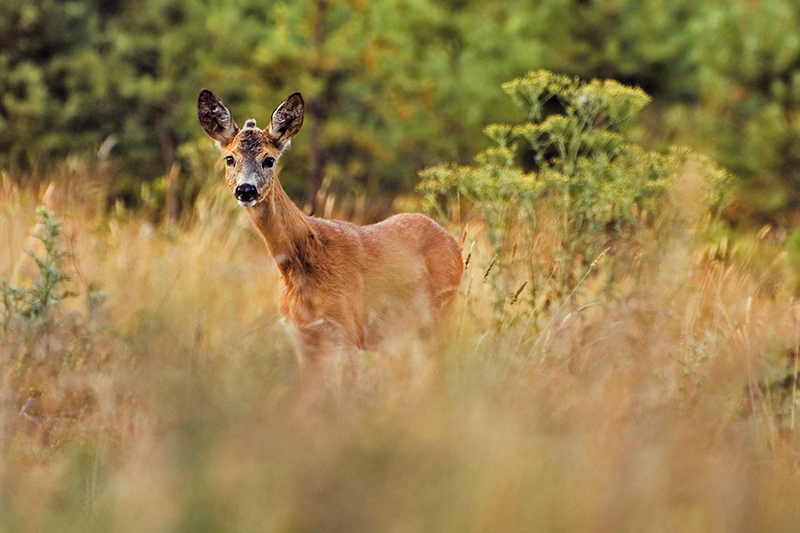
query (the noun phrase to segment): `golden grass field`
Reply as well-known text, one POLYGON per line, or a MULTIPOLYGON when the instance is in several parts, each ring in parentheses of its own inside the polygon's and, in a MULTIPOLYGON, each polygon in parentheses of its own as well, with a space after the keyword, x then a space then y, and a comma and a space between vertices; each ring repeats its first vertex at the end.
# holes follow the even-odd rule
MULTIPOLYGON (((329 398, 312 408, 297 407, 298 365, 276 309, 278 273, 263 243, 226 189, 205 191, 191 216, 175 227, 153 226, 141 215, 97 206, 90 183, 61 175, 49 201, 62 224, 71 297, 37 330, 16 329, 0 338, 0 532, 55 531, 93 532, 226 531, 280 532, 651 531, 708 532, 797 531, 800 523, 800 438, 797 381, 800 305, 793 300, 797 282, 769 228, 714 245, 695 237, 691 224, 627 246, 630 266, 615 295, 600 294, 593 288, 603 269, 602 259, 573 298, 532 320, 512 308, 500 319, 491 312, 492 293, 483 281, 489 258, 482 255, 480 224, 448 228, 474 251, 462 285, 452 330, 428 340, 424 353, 376 377, 370 370, 373 353, 363 356, 364 376, 356 393, 329 398)), ((37 273, 23 249, 30 248, 41 191, 19 190, 4 180, 0 204, 0 274, 23 286, 37 273)), ((692 207, 681 201, 670 203, 675 223, 702 224, 702 218, 680 216, 692 207)), ((536 262, 538 250, 518 251, 536 262)))

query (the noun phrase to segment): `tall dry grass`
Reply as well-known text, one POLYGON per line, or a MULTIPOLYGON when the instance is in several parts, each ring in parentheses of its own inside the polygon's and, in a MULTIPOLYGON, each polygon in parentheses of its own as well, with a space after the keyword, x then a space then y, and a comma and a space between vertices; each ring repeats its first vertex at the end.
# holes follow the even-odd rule
MULTIPOLYGON (((800 520, 797 364, 800 309, 791 296, 792 276, 765 232, 711 245, 697 238, 692 224, 704 224, 684 198, 674 201, 650 232, 607 253, 626 254, 628 266, 613 295, 594 290, 603 274, 603 258, 580 281, 580 292, 533 318, 508 308, 500 321, 492 311, 493 291, 485 281, 486 250, 480 225, 460 229, 466 248, 474 244, 451 334, 430 338, 425 355, 375 380, 369 354, 364 354, 364 379, 355 394, 332 398, 313 409, 297 408, 297 366, 276 309, 277 273, 262 242, 224 191, 204 191, 192 219, 180 227, 158 227, 120 208, 107 215, 76 193, 58 193, 47 199, 61 218, 72 296, 33 337, 19 330, 3 337, 0 400, 0 531, 795 531, 800 520)), ((24 256, 40 199, 35 191, 18 191, 6 181, 0 201, 0 272, 24 286, 37 272, 24 256)))

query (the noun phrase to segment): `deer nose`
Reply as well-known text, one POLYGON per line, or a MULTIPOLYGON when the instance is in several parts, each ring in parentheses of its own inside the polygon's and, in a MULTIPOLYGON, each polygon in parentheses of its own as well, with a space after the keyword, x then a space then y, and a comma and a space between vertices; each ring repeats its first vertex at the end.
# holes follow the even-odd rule
POLYGON ((258 194, 257 190, 255 186, 251 184, 241 184, 236 187, 234 195, 241 202, 247 203, 254 202, 258 198, 258 194))

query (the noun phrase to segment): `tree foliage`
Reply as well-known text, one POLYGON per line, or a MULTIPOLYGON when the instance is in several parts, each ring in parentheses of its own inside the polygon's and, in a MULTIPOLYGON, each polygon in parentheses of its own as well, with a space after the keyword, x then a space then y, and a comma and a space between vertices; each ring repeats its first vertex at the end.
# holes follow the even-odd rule
POLYGON ((209 87, 229 104, 236 116, 266 121, 275 105, 296 89, 303 92, 310 104, 308 122, 282 178, 296 198, 314 183, 348 196, 375 197, 409 190, 418 170, 446 159, 466 163, 470 155, 488 146, 472 133, 486 124, 510 120, 514 113, 499 89, 500 83, 537 67, 588 78, 614 79, 643 88, 657 99, 632 135, 647 144, 681 143, 708 153, 743 177, 748 206, 761 215, 774 216, 800 205, 798 105, 800 100, 800 41, 795 30, 800 20, 800 5, 791 0, 705 0, 701 2, 656 0, 510 0, 389 0, 375 3, 356 0, 234 1, 220 4, 201 0, 82 0, 30 2, 3 0, 0 15, 0 167, 17 177, 47 169, 71 153, 90 160, 103 145, 117 168, 112 194, 140 202, 140 184, 149 182, 149 191, 163 190, 163 179, 174 162, 181 163, 181 185, 188 203, 209 172, 192 172, 206 156, 198 151, 194 102, 200 87, 209 87))

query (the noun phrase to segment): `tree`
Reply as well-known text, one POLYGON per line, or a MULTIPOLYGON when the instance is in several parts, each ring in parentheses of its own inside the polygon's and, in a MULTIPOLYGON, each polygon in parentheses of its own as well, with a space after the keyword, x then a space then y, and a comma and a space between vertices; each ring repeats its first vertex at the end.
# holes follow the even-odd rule
POLYGON ((49 163, 73 151, 81 151, 86 145, 98 147, 96 128, 106 109, 101 107, 95 117, 87 117, 83 112, 86 104, 95 100, 96 94, 89 81, 99 69, 99 61, 94 52, 101 43, 100 30, 102 15, 93 10, 88 2, 47 0, 34 3, 17 0, 6 0, 0 12, 0 165, 16 173, 21 170, 36 172, 46 168, 49 163))

